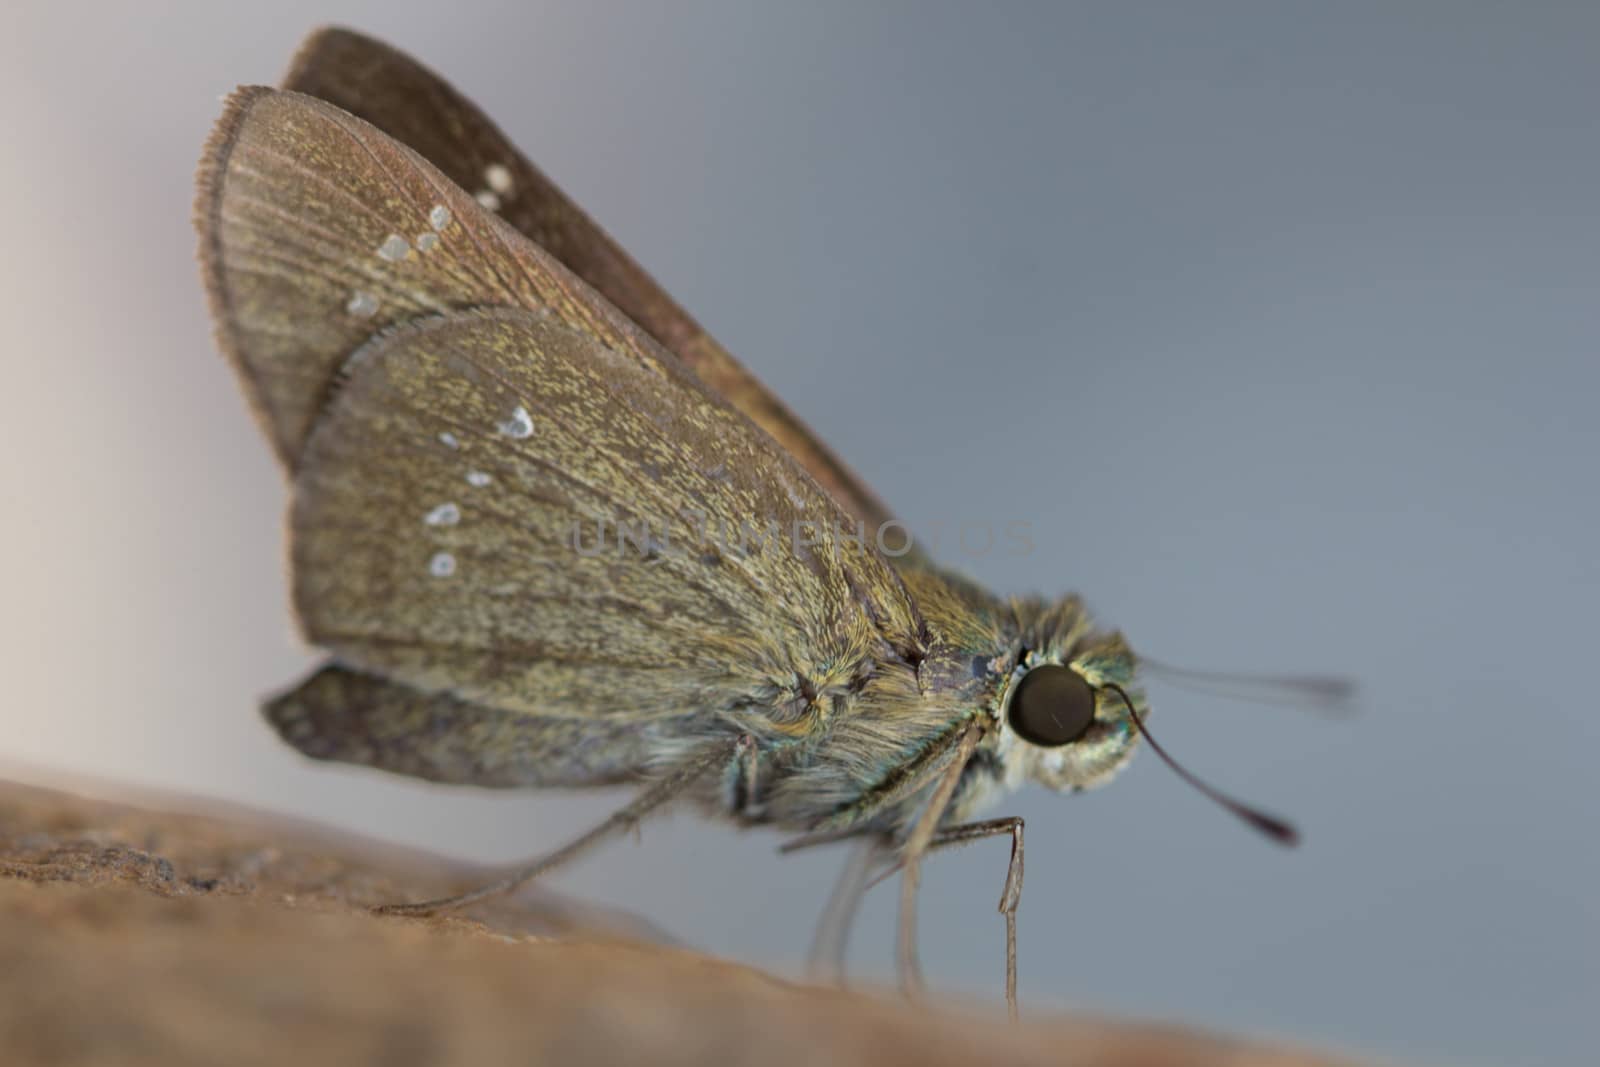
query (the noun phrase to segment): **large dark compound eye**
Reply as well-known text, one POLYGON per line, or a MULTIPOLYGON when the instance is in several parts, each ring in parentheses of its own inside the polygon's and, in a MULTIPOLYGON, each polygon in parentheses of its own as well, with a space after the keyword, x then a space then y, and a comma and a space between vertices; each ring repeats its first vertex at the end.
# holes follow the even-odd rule
POLYGON ((1021 679, 1009 703, 1007 720, 1012 729, 1027 742, 1044 747, 1058 747, 1080 739, 1093 723, 1096 703, 1094 691, 1087 681, 1069 667, 1048 664, 1033 668, 1021 679))

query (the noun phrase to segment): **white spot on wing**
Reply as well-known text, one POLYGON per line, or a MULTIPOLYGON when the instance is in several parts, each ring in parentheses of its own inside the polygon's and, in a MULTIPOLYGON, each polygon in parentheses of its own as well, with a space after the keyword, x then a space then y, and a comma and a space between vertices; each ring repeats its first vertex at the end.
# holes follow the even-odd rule
POLYGON ((398 234, 389 234, 376 252, 380 258, 390 262, 399 262, 405 258, 409 250, 409 246, 405 238, 398 234))
POLYGON ((456 561, 453 555, 447 552, 438 552, 430 560, 428 566, 429 573, 433 576, 441 578, 453 575, 456 570, 456 561))
POLYGON ((453 450, 459 448, 459 442, 456 436, 448 431, 438 434, 438 439, 444 446, 453 450))
POLYGON ((375 297, 368 293, 359 291, 352 295, 346 305, 346 312, 361 318, 370 318, 377 312, 379 305, 375 297))
POLYGON ((450 224, 452 217, 450 210, 442 204, 433 206, 428 217, 430 225, 436 230, 442 231, 450 224))
POLYGON ((492 191, 486 189, 480 191, 475 194, 475 198, 479 204, 488 210, 493 211, 498 211, 501 206, 501 201, 498 195, 492 191))
POLYGON ((456 504, 448 502, 435 507, 424 516, 424 523, 430 526, 447 526, 456 525, 460 520, 460 511, 456 504))
POLYGON ((484 172, 484 177, 487 184, 494 192, 503 196, 509 194, 512 190, 513 183, 512 176, 508 168, 500 164, 496 163, 488 165, 484 172))
POLYGON ((510 437, 520 439, 528 438, 533 434, 534 428, 531 417, 523 406, 519 405, 514 409, 510 419, 497 425, 497 429, 503 434, 510 437))
POLYGON ((473 469, 467 472, 465 477, 467 482, 472 486, 477 488, 481 488, 485 487, 491 483, 492 477, 485 472, 473 469))
POLYGON ((430 252, 439 242, 439 238, 437 234, 432 232, 425 232, 418 235, 415 239, 415 245, 419 252, 424 253, 430 252))

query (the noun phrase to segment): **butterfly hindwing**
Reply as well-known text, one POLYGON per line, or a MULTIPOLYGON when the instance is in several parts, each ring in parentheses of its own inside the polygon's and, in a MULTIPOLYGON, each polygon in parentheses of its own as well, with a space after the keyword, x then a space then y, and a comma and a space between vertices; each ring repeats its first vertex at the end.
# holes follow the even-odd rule
POLYGON ((645 767, 656 740, 649 729, 630 723, 607 724, 540 717, 476 705, 444 693, 427 693, 336 665, 328 665, 264 705, 262 713, 287 742, 311 758, 358 764, 436 782, 486 787, 577 786, 627 781, 645 767))

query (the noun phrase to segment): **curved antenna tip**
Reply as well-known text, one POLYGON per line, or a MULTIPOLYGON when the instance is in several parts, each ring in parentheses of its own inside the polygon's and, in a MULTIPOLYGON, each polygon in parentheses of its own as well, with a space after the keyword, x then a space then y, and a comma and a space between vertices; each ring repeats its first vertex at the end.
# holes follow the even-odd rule
POLYGON ((1287 821, 1239 801, 1199 778, 1176 761, 1151 734, 1140 716, 1134 703, 1123 688, 1115 683, 1106 682, 1102 688, 1115 692, 1128 709, 1130 718, 1138 732, 1164 762, 1185 781, 1200 792, 1273 841, 1287 847, 1297 846, 1300 841, 1300 835, 1297 829, 1287 821))

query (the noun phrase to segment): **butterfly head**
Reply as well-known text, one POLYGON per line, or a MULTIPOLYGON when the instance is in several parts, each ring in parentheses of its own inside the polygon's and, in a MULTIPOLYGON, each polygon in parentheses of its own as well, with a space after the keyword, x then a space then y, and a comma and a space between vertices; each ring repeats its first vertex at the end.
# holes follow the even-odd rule
POLYGON ((1006 762, 1028 778, 1058 790, 1079 790, 1105 783, 1129 760, 1142 733, 1132 715, 1148 712, 1142 692, 1135 688, 1136 659, 1121 635, 1078 632, 1044 647, 1024 649, 1001 693, 999 705, 1000 743, 1006 762))
POLYGON ((1037 602, 1016 605, 1023 620, 1023 646, 1007 679, 998 690, 998 754, 1010 785, 1027 778, 1058 790, 1078 791, 1108 782, 1128 761, 1142 738, 1179 777, 1252 827, 1281 844, 1292 845, 1299 839, 1293 825, 1217 790, 1177 763, 1147 730, 1148 705, 1136 682, 1138 661, 1120 634, 1096 632, 1075 597, 1048 608, 1037 602))

